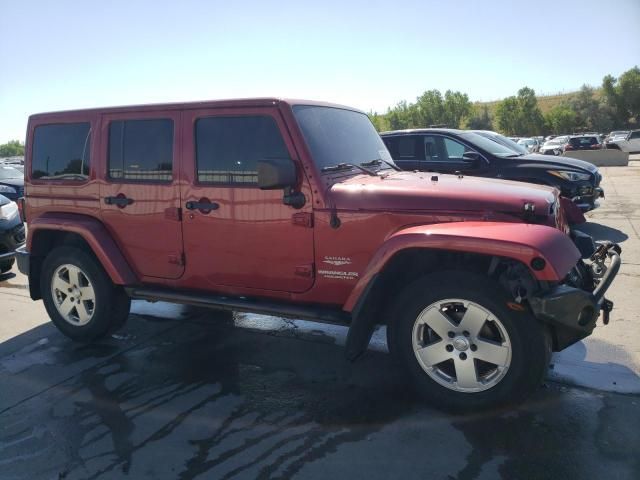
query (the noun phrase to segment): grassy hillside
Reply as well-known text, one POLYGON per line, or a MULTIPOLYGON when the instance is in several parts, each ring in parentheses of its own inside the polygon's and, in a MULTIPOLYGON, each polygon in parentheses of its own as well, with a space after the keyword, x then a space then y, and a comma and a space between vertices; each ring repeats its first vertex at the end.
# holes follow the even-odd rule
MULTIPOLYGON (((543 114, 547 113, 551 109, 555 106, 561 103, 569 100, 579 92, 575 91, 573 92, 553 95, 537 96, 537 102, 543 114)), ((494 116, 496 107, 501 100, 495 100, 497 101, 485 102, 476 102, 475 104, 480 107, 487 106, 492 117, 494 116)), ((596 97, 600 95, 600 89, 596 89, 595 92, 596 97)))

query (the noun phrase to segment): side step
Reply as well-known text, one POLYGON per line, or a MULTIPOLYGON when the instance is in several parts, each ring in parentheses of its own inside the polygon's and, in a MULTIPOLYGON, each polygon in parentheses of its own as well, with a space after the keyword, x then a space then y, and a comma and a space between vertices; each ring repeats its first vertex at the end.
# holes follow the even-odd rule
POLYGON ((160 289, 153 289, 129 287, 124 289, 132 299, 142 299, 150 301, 163 301, 174 303, 191 305, 222 310, 240 311, 299 319, 306 319, 324 323, 347 325, 351 322, 351 316, 342 310, 323 307, 295 305, 244 297, 234 297, 220 296, 198 293, 179 292, 160 289))

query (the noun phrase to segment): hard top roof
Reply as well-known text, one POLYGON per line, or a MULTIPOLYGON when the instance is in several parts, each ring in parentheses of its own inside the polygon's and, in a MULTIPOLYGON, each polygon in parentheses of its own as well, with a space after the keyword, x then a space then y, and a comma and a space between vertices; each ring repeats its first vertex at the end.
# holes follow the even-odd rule
POLYGON ((83 109, 79 109, 45 112, 33 114, 28 118, 37 120, 49 116, 58 116, 66 114, 76 114, 80 113, 91 114, 116 113, 137 112, 171 110, 217 108, 240 107, 262 107, 277 106, 281 104, 292 106, 297 105, 305 105, 320 106, 350 110, 361 113, 365 113, 355 108, 343 105, 320 101, 299 99, 285 99, 273 97, 266 97, 262 98, 252 98, 232 99, 185 102, 129 105, 104 107, 95 107, 83 109))

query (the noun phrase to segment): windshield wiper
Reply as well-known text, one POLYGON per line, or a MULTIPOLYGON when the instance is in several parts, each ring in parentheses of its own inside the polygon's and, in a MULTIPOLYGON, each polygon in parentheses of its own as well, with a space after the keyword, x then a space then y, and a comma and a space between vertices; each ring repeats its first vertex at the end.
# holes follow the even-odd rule
POLYGON ((378 158, 370 161, 361 163, 360 165, 366 167, 380 165, 385 164, 397 171, 401 171, 401 169, 396 165, 392 163, 382 159, 378 158))
POLYGON ((347 169, 356 168, 372 176, 378 176, 377 173, 362 166, 354 164, 346 163, 342 162, 335 165, 327 166, 321 168, 321 172, 325 172, 338 171, 347 169))

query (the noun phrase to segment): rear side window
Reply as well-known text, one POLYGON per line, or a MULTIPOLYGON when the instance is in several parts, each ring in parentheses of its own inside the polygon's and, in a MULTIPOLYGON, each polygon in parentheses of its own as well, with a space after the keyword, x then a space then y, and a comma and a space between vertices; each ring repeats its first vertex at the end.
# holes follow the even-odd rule
POLYGON ((172 119, 145 119, 143 120, 132 120, 114 121, 109 124, 109 132, 108 173, 111 179, 116 180, 143 181, 152 182, 167 182, 172 180, 173 150, 174 127, 172 119))
POLYGON ((90 162, 90 123, 74 123, 43 125, 35 127, 32 151, 31 174, 33 179, 57 179, 86 180, 89 174, 90 162))
POLYGON ((283 139, 274 118, 267 116, 218 117, 199 118, 195 125, 195 132, 197 176, 199 182, 204 183, 250 185, 257 184, 257 161, 265 159, 279 159, 290 158, 283 139))

